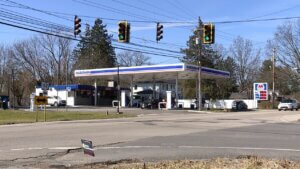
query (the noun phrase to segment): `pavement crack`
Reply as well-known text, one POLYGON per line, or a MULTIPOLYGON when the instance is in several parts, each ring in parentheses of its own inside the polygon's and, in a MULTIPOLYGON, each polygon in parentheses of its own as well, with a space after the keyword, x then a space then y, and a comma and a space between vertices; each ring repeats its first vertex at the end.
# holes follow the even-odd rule
POLYGON ((9 165, 9 163, 13 163, 16 162, 21 161, 20 163, 24 162, 25 163, 31 162, 35 164, 38 163, 43 163, 41 162, 45 159, 54 159, 61 156, 67 155, 67 154, 81 150, 83 148, 76 148, 72 149, 69 149, 65 151, 59 152, 50 152, 46 154, 37 156, 24 157, 20 158, 16 158, 8 160, 0 160, 0 166, 5 165, 9 165))

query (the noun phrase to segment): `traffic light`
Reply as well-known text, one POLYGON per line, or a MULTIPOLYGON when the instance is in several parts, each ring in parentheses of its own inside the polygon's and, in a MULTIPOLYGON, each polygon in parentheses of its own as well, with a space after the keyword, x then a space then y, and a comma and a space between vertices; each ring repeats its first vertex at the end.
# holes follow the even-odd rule
POLYGON ((118 42, 124 42, 129 43, 130 37, 130 24, 126 21, 120 21, 118 25, 119 26, 118 35, 118 42))
POLYGON ((76 38, 76 35, 79 35, 81 31, 80 29, 81 25, 81 19, 77 17, 79 16, 75 15, 74 22, 74 35, 76 38))
POLYGON ((156 36, 156 40, 157 42, 161 40, 163 37, 163 25, 160 25, 160 23, 157 23, 156 36))
POLYGON ((210 23, 206 23, 208 24, 203 24, 203 33, 202 40, 203 44, 212 44, 214 43, 215 35, 215 28, 214 24, 210 23))

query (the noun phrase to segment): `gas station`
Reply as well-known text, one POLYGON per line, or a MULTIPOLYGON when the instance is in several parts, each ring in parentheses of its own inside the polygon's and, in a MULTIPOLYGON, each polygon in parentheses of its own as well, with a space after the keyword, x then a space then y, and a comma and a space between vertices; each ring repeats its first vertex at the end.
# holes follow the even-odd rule
MULTIPOLYGON (((120 104, 121 108, 126 106, 125 101, 126 94, 129 94, 130 98, 130 105, 132 105, 133 95, 133 87, 136 83, 147 82, 151 82, 154 86, 157 81, 171 82, 169 81, 175 82, 175 91, 176 107, 178 103, 178 81, 181 80, 195 79, 197 82, 198 91, 197 94, 200 107, 201 109, 201 79, 203 79, 230 78, 230 72, 210 68, 199 66, 183 63, 176 64, 154 65, 141 66, 120 67, 97 69, 75 70, 74 75, 78 78, 90 77, 99 78, 102 80, 118 82, 118 88, 120 84, 129 84, 130 91, 121 90, 120 104)), ((171 109, 171 91, 166 91, 166 109, 171 109)), ((97 84, 94 85, 97 86, 97 84)), ((154 89, 153 92, 154 95, 154 89)))

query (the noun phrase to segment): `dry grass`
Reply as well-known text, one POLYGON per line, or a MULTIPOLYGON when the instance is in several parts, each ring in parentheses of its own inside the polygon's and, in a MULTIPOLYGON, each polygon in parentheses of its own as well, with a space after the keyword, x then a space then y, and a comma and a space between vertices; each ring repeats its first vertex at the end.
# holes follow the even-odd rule
POLYGON ((263 158, 259 158, 254 156, 244 156, 233 159, 225 158, 219 158, 208 160, 188 160, 168 161, 164 161, 156 163, 122 163, 110 165, 101 164, 93 165, 94 166, 89 165, 84 167, 75 167, 82 169, 88 168, 97 169, 288 169, 300 169, 300 163, 291 161, 283 160, 272 160, 263 158))

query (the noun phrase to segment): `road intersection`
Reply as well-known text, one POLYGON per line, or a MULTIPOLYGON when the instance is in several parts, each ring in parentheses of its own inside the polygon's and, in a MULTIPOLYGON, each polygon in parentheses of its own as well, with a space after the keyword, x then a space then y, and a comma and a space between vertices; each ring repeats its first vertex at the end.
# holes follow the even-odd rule
POLYGON ((300 127, 298 121, 300 118, 300 113, 296 111, 279 112, 274 110, 266 110, 243 112, 215 113, 178 111, 144 111, 134 118, 114 119, 59 122, 40 123, 0 126, 0 167, 17 166, 28 166, 38 164, 71 166, 89 163, 124 160, 124 159, 148 161, 175 159, 198 159, 218 157, 224 157, 244 155, 256 155, 276 158, 299 159, 300 155, 300 127), (82 153, 80 139, 85 139, 92 140, 95 147, 95 157, 88 157, 82 153))

